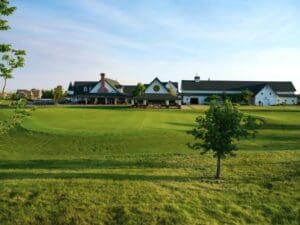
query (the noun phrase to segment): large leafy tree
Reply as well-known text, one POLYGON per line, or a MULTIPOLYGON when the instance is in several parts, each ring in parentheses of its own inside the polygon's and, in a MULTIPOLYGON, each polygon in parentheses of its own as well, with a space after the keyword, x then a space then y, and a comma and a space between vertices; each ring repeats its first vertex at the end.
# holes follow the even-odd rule
POLYGON ((221 174, 221 159, 230 156, 234 156, 237 149, 236 141, 238 141, 242 138, 250 137, 254 137, 256 133, 256 129, 259 124, 257 120, 253 117, 245 115, 236 108, 230 101, 227 100, 223 103, 219 103, 215 101, 210 104, 210 108, 206 111, 204 116, 200 116, 196 118, 197 126, 192 130, 187 133, 194 135, 196 142, 188 145, 192 148, 202 150, 203 154, 210 151, 214 152, 214 156, 217 160, 217 165, 216 178, 220 178, 221 174))
MULTIPOLYGON (((0 44, 0 76, 3 80, 3 85, 1 93, 1 96, 4 97, 7 80, 13 78, 13 71, 18 68, 23 67, 25 62, 24 57, 27 53, 23 50, 16 50, 9 44, 0 44)), ((16 9, 16 7, 11 7, 10 4, 8 0, 0 0, 0 31, 10 30, 10 27, 7 20, 3 19, 3 17, 11 15, 16 9)))

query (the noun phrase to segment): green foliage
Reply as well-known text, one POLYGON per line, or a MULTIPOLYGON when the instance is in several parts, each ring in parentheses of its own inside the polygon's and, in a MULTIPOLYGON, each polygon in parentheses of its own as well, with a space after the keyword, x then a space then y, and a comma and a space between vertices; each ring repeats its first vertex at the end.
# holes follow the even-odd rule
POLYGON ((138 83, 133 93, 134 98, 135 97, 138 97, 143 95, 145 91, 145 87, 144 84, 140 83, 138 83))
POLYGON ((12 103, 12 107, 14 107, 14 111, 12 115, 6 120, 0 121, 0 135, 2 135, 6 133, 10 130, 21 124, 21 123, 25 117, 29 115, 29 110, 25 108, 27 102, 26 99, 21 99, 16 102, 14 102, 12 103))
POLYGON ((252 92, 248 89, 244 90, 243 90, 241 94, 242 98, 242 102, 245 104, 251 105, 253 99, 254 93, 252 92))
POLYGON ((206 103, 209 103, 215 101, 220 101, 221 99, 221 97, 217 95, 210 95, 212 96, 208 96, 205 100, 206 103))
POLYGON ((61 85, 57 86, 55 89, 54 87, 53 96, 54 102, 57 104, 63 99, 64 95, 64 91, 62 86, 61 85))
POLYGON ((228 155, 235 155, 234 151, 238 150, 235 142, 240 140, 240 138, 245 138, 249 136, 254 136, 256 132, 255 130, 257 127, 256 120, 250 116, 246 116, 235 107, 233 106, 231 102, 226 100, 223 104, 212 102, 209 109, 205 112, 205 116, 201 116, 196 118, 197 126, 192 130, 187 133, 193 135, 195 139, 202 141, 189 145, 193 149, 202 149, 204 154, 209 151, 213 151, 214 155, 218 160, 218 164, 217 173, 216 177, 219 178, 220 174, 220 159, 224 158, 228 155))
MULTIPOLYGON (((20 128, 14 129, 2 138, 0 144, 0 217, 1 225, 19 224, 25 225, 54 224, 116 224, 149 225, 244 224, 267 224, 298 225, 300 199, 299 195, 300 121, 300 107, 255 107, 243 106, 238 108, 245 113, 262 119, 266 122, 260 129, 255 139, 241 139, 239 143, 239 154, 224 161, 223 170, 228 179, 218 180, 211 178, 215 163, 211 158, 213 154, 200 155, 186 146, 186 142, 193 139, 185 134, 193 126, 195 116, 204 113, 208 106, 195 106, 194 110, 144 110, 140 109, 97 107, 41 107, 24 120, 20 128)), ((0 120, 8 118, 13 111, 9 109, 0 109, 0 120)))
POLYGON ((169 95, 173 96, 177 96, 177 94, 173 87, 171 85, 168 89, 168 91, 169 95))
MULTIPOLYGON (((25 57, 26 53, 24 50, 19 50, 13 49, 11 45, 9 44, 1 44, 0 42, 0 77, 3 79, 4 83, 2 89, 1 97, 5 98, 4 97, 7 80, 13 78, 13 72, 15 69, 23 67, 25 62, 24 55, 25 57)), ((0 0, 0 16, 6 16, 10 15, 14 12, 16 8, 14 7, 10 7, 9 5, 9 1, 5 0, 0 0)), ((7 20, 0 19, 0 31, 3 30, 7 30, 11 28, 7 25, 7 20)))
POLYGON ((12 14, 16 9, 16 7, 11 7, 9 1, 7 0, 0 0, 0 30, 9 30, 10 28, 8 24, 7 23, 8 21, 3 19, 2 20, 3 16, 8 16, 12 14))
POLYGON ((53 99, 54 97, 54 92, 51 88, 51 90, 42 90, 42 98, 45 99, 53 99))

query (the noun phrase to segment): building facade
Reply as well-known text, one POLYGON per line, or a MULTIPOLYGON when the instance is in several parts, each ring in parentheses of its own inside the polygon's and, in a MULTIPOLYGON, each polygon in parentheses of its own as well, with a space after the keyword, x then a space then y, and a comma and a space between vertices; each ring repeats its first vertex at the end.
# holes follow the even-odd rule
POLYGON ((32 100, 40 100, 42 97, 42 90, 33 88, 33 89, 30 90, 22 89, 17 90, 16 93, 17 96, 26 98, 32 100))
POLYGON ((181 91, 182 99, 184 104, 205 104, 207 103, 206 99, 210 96, 215 95, 222 96, 227 95, 227 96, 239 94, 246 90, 250 90, 253 94, 252 103, 256 105, 260 105, 264 106, 286 104, 291 105, 297 104, 296 90, 292 82, 256 81, 228 81, 206 80, 200 80, 200 76, 196 76, 193 80, 183 80, 181 84, 181 91))
POLYGON ((107 78, 105 74, 101 73, 99 81, 75 81, 74 83, 70 83, 68 90, 68 94, 70 98, 72 103, 77 104, 121 104, 142 105, 146 106, 153 105, 165 105, 163 106, 181 105, 181 100, 179 96, 178 87, 178 83, 169 81, 170 82, 162 82, 156 77, 152 82, 148 84, 144 84, 145 88, 145 92, 140 95, 136 96, 134 93, 136 89, 137 85, 121 85, 118 81, 107 78))

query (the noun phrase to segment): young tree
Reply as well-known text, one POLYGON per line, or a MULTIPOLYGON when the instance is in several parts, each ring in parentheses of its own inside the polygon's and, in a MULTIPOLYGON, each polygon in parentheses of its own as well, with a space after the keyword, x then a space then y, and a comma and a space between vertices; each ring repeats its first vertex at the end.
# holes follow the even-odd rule
POLYGON ((213 101, 221 101, 221 97, 217 95, 212 95, 207 97, 206 96, 205 102, 208 103, 212 102, 213 101))
POLYGON ((26 103, 27 103, 26 99, 20 99, 13 105, 11 106, 14 107, 14 111, 11 117, 10 116, 7 120, 1 121, 0 122, 0 136, 6 133, 10 130, 19 125, 23 120, 26 116, 30 115, 30 110, 33 110, 31 109, 26 109, 26 103))
POLYGON ((177 96, 177 92, 175 91, 173 87, 170 86, 168 89, 168 94, 172 96, 177 96))
POLYGON ((254 95, 254 93, 248 89, 244 90, 243 90, 241 94, 242 98, 242 101, 247 104, 250 105, 251 105, 252 99, 254 95))
POLYGON ((62 86, 61 85, 57 86, 54 90, 54 95, 53 97, 55 104, 58 104, 60 100, 61 101, 63 99, 64 95, 64 91, 62 86))
MULTIPOLYGON (((7 80, 13 78, 13 71, 18 68, 23 67, 25 62, 24 57, 27 53, 23 50, 14 50, 10 44, 0 44, 0 77, 3 79, 4 83, 2 89, 1 96, 4 97, 4 96, 7 80)), ((16 7, 11 7, 8 0, 0 0, 0 31, 6 30, 10 30, 10 26, 6 23, 9 21, 3 19, 2 20, 3 16, 8 16, 12 14, 16 9, 16 7)))
POLYGON ((143 95, 145 91, 145 87, 144 84, 140 83, 138 83, 133 93, 134 97, 138 97, 143 95))
POLYGON ((234 107, 230 101, 227 100, 222 104, 215 101, 210 104, 210 108, 206 111, 204 116, 196 117, 197 126, 192 130, 188 132, 188 133, 193 135, 198 142, 189 145, 192 149, 203 150, 202 154, 212 150, 216 159, 217 157, 217 165, 216 178, 220 178, 221 174, 221 159, 227 156, 234 156, 234 153, 237 149, 235 142, 240 140, 243 136, 245 138, 250 136, 253 137, 255 136, 258 123, 255 118, 250 116, 246 116, 235 107, 234 107))

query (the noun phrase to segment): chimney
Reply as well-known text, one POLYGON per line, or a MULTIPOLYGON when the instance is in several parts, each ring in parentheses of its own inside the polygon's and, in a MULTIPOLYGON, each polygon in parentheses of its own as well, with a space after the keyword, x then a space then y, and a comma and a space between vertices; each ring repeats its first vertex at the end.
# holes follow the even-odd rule
POLYGON ((100 88, 98 89, 98 93, 104 93, 108 92, 107 88, 105 86, 105 73, 101 73, 100 76, 101 76, 100 83, 100 88))
POLYGON ((195 76, 194 79, 194 81, 198 83, 199 81, 200 83, 200 76, 195 76))
POLYGON ((101 79, 99 80, 104 81, 105 79, 105 73, 101 73, 100 75, 101 79))

